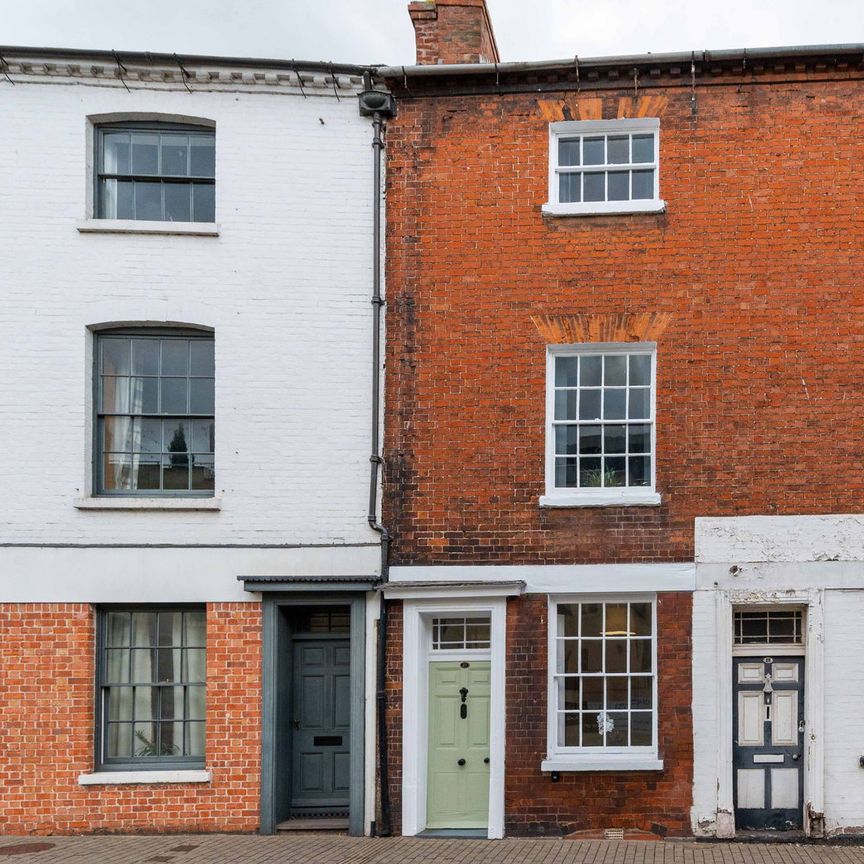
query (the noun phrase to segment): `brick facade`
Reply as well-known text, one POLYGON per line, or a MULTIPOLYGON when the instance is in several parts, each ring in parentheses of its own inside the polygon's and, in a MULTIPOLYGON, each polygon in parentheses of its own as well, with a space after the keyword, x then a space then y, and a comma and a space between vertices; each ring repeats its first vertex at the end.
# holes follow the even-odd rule
POLYGON ((261 606, 253 603, 218 603, 208 605, 206 767, 213 773, 210 783, 101 786, 79 786, 77 777, 94 769, 95 609, 88 604, 0 604, 0 702, 3 706, 0 741, 0 833, 17 834, 144 832, 254 831, 258 828, 260 785, 261 606))
POLYGON ((857 172, 864 150, 855 126, 864 106, 861 87, 839 74, 789 68, 787 73, 724 73, 686 88, 660 76, 649 95, 632 99, 633 83, 597 85, 590 95, 567 83, 559 92, 461 95, 471 84, 455 79, 425 99, 420 78, 405 93, 394 79, 400 113, 388 128, 388 331, 387 522, 395 526, 394 563, 546 563, 692 561, 694 516, 856 512, 864 492, 864 473, 841 468, 861 465, 857 443, 864 433, 858 352, 864 333, 859 275, 864 264, 864 237, 857 172), (537 502, 544 489, 545 354, 551 328, 566 335, 579 320, 635 338, 605 323, 619 316, 663 315, 657 353, 657 487, 663 503, 655 508, 541 509, 537 502), (664 214, 558 218, 541 215, 548 187, 548 122, 563 117, 613 117, 649 112, 660 116, 660 188, 668 209, 664 214))
POLYGON ((409 4, 409 13, 415 30, 416 58, 418 64, 456 64, 460 63, 497 62, 499 58, 494 35, 484 0, 419 0, 409 4))

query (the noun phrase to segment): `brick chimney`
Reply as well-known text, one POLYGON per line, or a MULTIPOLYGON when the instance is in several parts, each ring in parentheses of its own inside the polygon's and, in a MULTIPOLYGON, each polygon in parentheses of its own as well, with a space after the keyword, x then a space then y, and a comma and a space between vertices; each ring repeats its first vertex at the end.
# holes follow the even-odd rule
POLYGON ((409 12, 415 31, 417 65, 479 63, 499 62, 499 54, 485 0, 420 0, 409 3, 409 12))

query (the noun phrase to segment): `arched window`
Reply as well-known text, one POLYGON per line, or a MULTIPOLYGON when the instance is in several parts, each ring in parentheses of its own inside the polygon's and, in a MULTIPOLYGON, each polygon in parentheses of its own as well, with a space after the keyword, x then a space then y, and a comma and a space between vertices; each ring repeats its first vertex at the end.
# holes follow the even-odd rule
POLYGON ((215 129, 200 126, 147 121, 102 123, 96 127, 95 218, 104 219, 136 220, 215 223, 215 129))
POLYGON ((214 492, 214 451, 215 429, 214 390, 214 343, 213 332, 167 328, 137 328, 97 332, 95 344, 95 489, 99 495, 212 496, 214 492))

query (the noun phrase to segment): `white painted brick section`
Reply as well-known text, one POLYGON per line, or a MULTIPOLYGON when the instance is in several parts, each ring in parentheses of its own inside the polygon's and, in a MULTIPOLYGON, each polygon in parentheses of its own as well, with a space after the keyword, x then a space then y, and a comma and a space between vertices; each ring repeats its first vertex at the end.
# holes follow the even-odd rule
POLYGON ((71 84, 20 83, 3 86, 0 128, 0 435, 0 543, 247 544, 372 543, 378 539, 366 524, 371 397, 371 127, 358 113, 356 96, 249 92, 194 93, 71 84), (109 322, 165 322, 195 323, 216 328, 216 486, 223 500, 221 512, 81 512, 72 501, 86 493, 90 470, 89 411, 92 368, 88 356, 88 325, 109 322), (88 182, 87 116, 115 112, 156 112, 208 118, 216 122, 216 204, 220 237, 81 234, 75 224, 85 218, 88 182))

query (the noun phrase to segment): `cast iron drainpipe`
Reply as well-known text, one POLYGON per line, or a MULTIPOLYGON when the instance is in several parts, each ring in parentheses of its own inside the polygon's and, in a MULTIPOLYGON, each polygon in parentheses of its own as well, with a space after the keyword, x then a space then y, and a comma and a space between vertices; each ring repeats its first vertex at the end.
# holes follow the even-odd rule
MULTIPOLYGON (((381 314, 384 303, 381 293, 381 156, 383 148, 382 132, 384 127, 384 116, 393 116, 393 101, 390 95, 372 89, 371 75, 367 71, 364 75, 364 92, 360 96, 361 113, 371 113, 373 118, 373 293, 371 301, 374 313, 373 322, 372 412, 369 498, 367 518, 370 527, 381 536, 381 581, 385 584, 388 578, 390 533, 378 519, 378 479, 383 460, 380 451, 380 377, 381 351, 381 314)), ((387 614, 386 600, 381 594, 377 645, 376 696, 376 708, 379 780, 380 786, 380 819, 376 829, 377 836, 391 836, 391 823, 386 718, 386 636, 387 614)))

